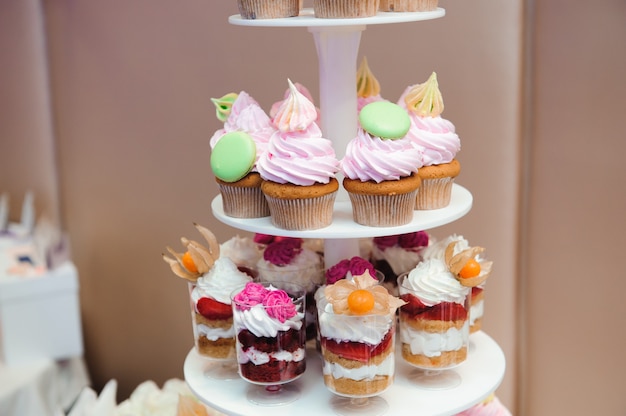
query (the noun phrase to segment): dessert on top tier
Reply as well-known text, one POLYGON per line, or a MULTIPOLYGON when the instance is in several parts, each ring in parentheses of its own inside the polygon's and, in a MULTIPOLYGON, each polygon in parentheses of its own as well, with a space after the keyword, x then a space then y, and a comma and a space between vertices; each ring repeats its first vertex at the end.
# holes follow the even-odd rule
POLYGON ((357 71, 357 113, 366 105, 372 102, 379 101, 385 101, 380 94, 380 84, 372 72, 365 57, 364 56, 357 71))
POLYGON ((342 395, 366 397, 381 393, 392 384, 395 372, 394 344, 395 334, 395 311, 405 302, 393 296, 366 271, 361 275, 354 276, 352 280, 342 279, 324 288, 325 301, 318 304, 319 325, 321 350, 324 361, 323 372, 325 385, 333 392, 342 395))
POLYGON ((335 175, 339 169, 339 163, 330 140, 322 137, 322 132, 316 122, 317 112, 313 103, 297 90, 294 84, 288 79, 290 93, 288 97, 281 105, 273 121, 278 131, 270 138, 268 149, 259 159, 257 167, 263 181, 261 188, 266 197, 270 210, 272 223, 279 228, 294 230, 316 229, 331 225, 333 206, 338 184, 335 175))
POLYGON ((195 241, 184 238, 180 239, 187 250, 183 252, 178 252, 167 246, 167 250, 172 256, 163 255, 163 259, 168 263, 175 274, 189 281, 190 299, 192 310, 193 331, 196 349, 202 355, 213 358, 224 359, 234 356, 234 334, 232 312, 230 304, 230 292, 252 280, 250 276, 240 271, 229 257, 220 257, 220 248, 213 232, 195 223, 195 226, 205 238, 210 246, 206 247, 195 241))
POLYGON ((219 120, 224 121, 224 126, 213 134, 210 140, 211 152, 211 167, 222 196, 224 213, 229 216, 240 218, 255 218, 269 216, 269 210, 267 203, 261 191, 261 178, 257 171, 256 164, 260 156, 266 151, 270 137, 275 130, 268 115, 262 110, 257 101, 243 91, 238 94, 230 93, 218 99, 212 99, 216 107, 216 113, 219 120))
POLYGON ((461 147, 459 138, 452 123, 440 116, 444 108, 443 99, 438 86, 436 73, 434 71, 425 83, 407 87, 397 103, 405 108, 410 116, 411 124, 407 136, 422 153, 422 166, 419 171, 422 182, 416 203, 416 209, 435 209, 444 207, 449 204, 454 179, 460 172, 460 163, 455 157, 461 147))
POLYGON ((412 220, 416 194, 421 181, 418 175, 418 169, 421 165, 421 152, 405 137, 410 125, 409 117, 401 107, 390 102, 378 101, 366 105, 359 114, 360 125, 356 137, 349 141, 345 155, 341 161, 341 169, 345 176, 342 184, 350 196, 355 223, 371 226, 394 226, 406 224, 412 220))
POLYGON ((259 283, 250 282, 241 290, 233 293, 232 300, 237 337, 237 357, 240 367, 240 375, 250 381, 262 384, 271 384, 290 381, 300 376, 306 369, 305 354, 304 307, 304 293, 291 289, 298 285, 259 283))

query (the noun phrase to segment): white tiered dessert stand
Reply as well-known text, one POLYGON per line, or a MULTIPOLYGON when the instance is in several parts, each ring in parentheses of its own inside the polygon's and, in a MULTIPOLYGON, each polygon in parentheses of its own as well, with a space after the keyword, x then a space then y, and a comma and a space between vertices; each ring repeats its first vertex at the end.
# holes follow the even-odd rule
MULTIPOLYGON (((297 18, 246 20, 237 15, 231 16, 228 21, 233 25, 264 27, 306 27, 313 34, 319 61, 321 126, 325 136, 332 140, 338 157, 344 157, 339 152, 344 150, 349 140, 355 136, 357 126, 356 63, 361 34, 367 25, 412 22, 439 18, 445 16, 445 9, 439 8, 431 12, 399 13, 379 13, 373 17, 353 19, 315 19, 312 9, 303 9, 297 18)), ((388 415, 404 415, 409 411, 421 416, 440 415, 453 415, 470 407, 488 397, 501 383, 505 370, 505 356, 495 341, 483 332, 471 334, 468 359, 453 370, 461 376, 462 383, 454 388, 439 390, 423 389, 414 385, 410 378, 412 367, 399 358, 396 362, 396 372, 394 384, 380 396, 389 404, 388 415)), ((256 219, 240 219, 227 216, 223 213, 221 195, 212 200, 213 215, 220 221, 237 229, 264 234, 324 239, 325 264, 332 264, 359 254, 358 238, 400 234, 434 228, 455 221, 469 212, 472 205, 472 194, 460 185, 454 184, 450 206, 441 209, 428 211, 415 211, 413 220, 406 225, 395 227, 370 227, 359 225, 352 220, 351 206, 345 191, 340 190, 335 206, 332 224, 324 229, 300 231, 279 230, 272 225, 269 217, 256 219)), ((206 404, 226 414, 247 416, 314 415, 333 415, 331 404, 333 394, 324 386, 320 355, 313 349, 307 351, 307 368, 303 376, 291 383, 298 385, 303 393, 298 400, 287 405, 266 407, 250 403, 244 398, 249 383, 241 379, 227 381, 208 378, 204 374, 205 367, 209 364, 192 349, 187 356, 184 365, 184 377, 191 390, 206 404)))

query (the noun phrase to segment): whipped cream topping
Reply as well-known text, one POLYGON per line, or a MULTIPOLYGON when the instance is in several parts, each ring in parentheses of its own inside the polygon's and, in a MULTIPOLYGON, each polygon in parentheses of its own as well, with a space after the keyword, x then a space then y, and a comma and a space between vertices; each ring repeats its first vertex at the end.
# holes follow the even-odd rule
POLYGON ((452 234, 444 239, 437 241, 433 242, 422 250, 422 255, 423 259, 428 259, 435 258, 445 262, 445 251, 449 244, 456 241, 457 243, 454 248, 453 256, 469 248, 469 243, 462 235, 452 234))
POLYGON ((402 177, 406 177, 417 171, 422 165, 422 153, 406 139, 386 140, 372 136, 359 127, 356 137, 348 143, 345 155, 340 166, 345 176, 354 180, 381 182, 391 180, 397 180, 402 177))
POLYGON ((254 269, 258 260, 262 257, 262 252, 258 245, 250 237, 242 237, 237 235, 226 241, 220 245, 220 256, 229 258, 238 266, 242 266, 254 269))
POLYGON ((265 308, 262 304, 258 304, 246 310, 234 308, 234 318, 235 326, 240 329, 244 328, 248 330, 258 337, 276 337, 279 331, 287 331, 291 329, 298 330, 302 328, 304 316, 304 312, 299 312, 294 316, 282 322, 269 316, 265 308))
POLYGON ((290 361, 297 362, 302 361, 305 357, 305 350, 301 348, 291 352, 283 350, 278 352, 268 353, 260 351, 252 347, 244 351, 240 349, 237 355, 238 363, 241 364, 246 364, 247 362, 251 362, 255 365, 262 365, 268 363, 273 358, 276 360, 290 362, 290 361))
POLYGON ((211 269, 197 280, 194 289, 192 290, 191 297, 195 305, 201 297, 209 297, 227 305, 231 303, 230 294, 236 289, 243 286, 252 280, 250 276, 240 271, 232 260, 226 257, 220 257, 215 262, 211 269))
POLYGON ((320 312, 318 315, 320 332, 321 336, 339 341, 350 341, 376 345, 380 343, 392 326, 396 313, 387 315, 355 315, 335 314, 333 310, 333 304, 322 301, 318 303, 318 309, 320 312))
POLYGON ((432 306, 442 302, 455 302, 464 305, 467 295, 469 294, 470 288, 462 286, 459 282, 448 269, 444 261, 435 258, 422 261, 413 269, 409 273, 399 288, 400 295, 409 292, 419 298, 421 302, 428 306, 432 306))
POLYGON ((315 252, 306 248, 302 248, 299 253, 292 259, 291 263, 283 265, 276 265, 262 258, 260 258, 256 264, 255 269, 259 272, 259 281, 276 282, 290 282, 295 283, 301 286, 308 292, 312 292, 319 285, 323 283, 324 273, 321 257, 315 252))

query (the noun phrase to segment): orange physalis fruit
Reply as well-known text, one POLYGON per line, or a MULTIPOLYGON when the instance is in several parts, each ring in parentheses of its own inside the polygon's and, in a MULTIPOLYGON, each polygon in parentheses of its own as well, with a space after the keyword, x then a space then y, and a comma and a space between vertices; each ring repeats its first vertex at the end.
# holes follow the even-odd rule
POLYGON ((468 261, 459 272, 459 277, 464 278, 470 278, 475 277, 479 275, 481 271, 481 267, 479 263, 475 259, 471 258, 468 261))
POLYGON ((198 272, 197 267, 190 253, 187 250, 182 257, 182 261, 183 265, 189 272, 196 273, 198 272))
POLYGON ((357 289, 350 293, 347 299, 348 307, 351 312, 355 314, 364 314, 370 311, 374 308, 375 304, 375 300, 374 296, 370 291, 363 289, 357 289))

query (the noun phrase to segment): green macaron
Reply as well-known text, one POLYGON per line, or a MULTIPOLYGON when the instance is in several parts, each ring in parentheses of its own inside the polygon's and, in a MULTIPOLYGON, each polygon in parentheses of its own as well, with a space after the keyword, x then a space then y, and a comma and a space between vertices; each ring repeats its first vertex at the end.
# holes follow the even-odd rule
POLYGON ((363 107, 359 114, 359 121, 362 128, 367 132, 374 136, 384 139, 399 139, 404 137, 410 128, 410 118, 405 109, 398 105, 387 101, 377 101, 368 104, 363 107))
POLYGON ((244 132, 236 131, 227 133, 221 137, 212 150, 210 158, 210 163, 212 171, 217 178, 225 182, 235 182, 241 179, 249 173, 255 163, 256 157, 256 146, 254 141, 250 135, 244 132))

